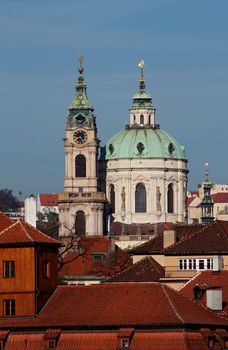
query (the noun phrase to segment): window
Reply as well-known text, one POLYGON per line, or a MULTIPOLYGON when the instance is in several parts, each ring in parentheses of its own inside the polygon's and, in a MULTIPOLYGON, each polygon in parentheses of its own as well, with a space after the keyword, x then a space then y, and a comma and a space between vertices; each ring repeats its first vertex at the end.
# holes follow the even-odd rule
POLYGON ((48 350, 55 349, 56 348, 56 344, 55 340, 48 340, 48 350))
POLYGON ((15 300, 13 299, 6 299, 8 300, 3 300, 3 304, 4 316, 15 316, 15 300))
POLYGON ((208 337, 208 348, 210 349, 214 348, 214 345, 215 341, 214 337, 208 337))
POLYGON ((207 259, 179 259, 179 269, 182 270, 209 270, 213 269, 213 259, 211 258, 207 259))
POLYGON ((76 213, 75 224, 75 234, 77 234, 83 236, 85 235, 86 227, 85 215, 83 211, 79 211, 76 213))
POLYGON ((48 261, 43 261, 43 277, 46 278, 50 278, 50 262, 48 261))
POLYGON ((174 200, 173 196, 174 198, 173 193, 173 186, 174 185, 170 184, 169 183, 167 196, 168 208, 168 213, 174 213, 174 203, 172 202, 174 202, 173 198, 174 200))
POLYGON ((110 203, 111 213, 115 213, 115 191, 114 186, 112 183, 109 188, 110 192, 110 203))
POLYGON ((86 159, 84 155, 80 154, 76 156, 75 161, 75 177, 86 177, 86 159))
POLYGON ((140 183, 138 185, 137 183, 135 194, 135 212, 138 213, 145 213, 146 211, 146 190, 144 184, 140 183))
POLYGON ((150 126, 151 122, 151 115, 149 115, 148 118, 148 123, 150 126))
POLYGON ((106 255, 103 253, 93 253, 92 256, 93 262, 100 262, 104 261, 106 255))
POLYGON ((144 116, 142 115, 140 115, 140 125, 143 125, 144 123, 144 116))
POLYGON ((5 261, 3 262, 4 270, 4 277, 6 278, 10 278, 15 277, 15 261, 5 261))
POLYGON ((125 347, 129 347, 129 340, 127 338, 123 338, 125 339, 122 339, 122 347, 124 348, 125 347))

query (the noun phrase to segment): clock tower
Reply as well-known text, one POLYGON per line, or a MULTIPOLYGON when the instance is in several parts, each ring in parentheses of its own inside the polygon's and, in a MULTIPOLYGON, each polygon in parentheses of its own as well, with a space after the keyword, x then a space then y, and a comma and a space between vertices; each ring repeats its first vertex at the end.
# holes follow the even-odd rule
POLYGON ((94 110, 87 97, 86 88, 83 73, 84 69, 82 65, 83 57, 80 55, 79 60, 80 64, 79 69, 79 77, 76 86, 76 94, 69 108, 66 130, 66 138, 64 139, 65 163, 64 192, 59 194, 60 235, 61 236, 67 236, 73 233, 80 235, 103 235, 103 217, 105 198, 104 192, 98 192, 97 177, 98 152, 99 142, 97 135, 96 119, 93 113, 94 110))

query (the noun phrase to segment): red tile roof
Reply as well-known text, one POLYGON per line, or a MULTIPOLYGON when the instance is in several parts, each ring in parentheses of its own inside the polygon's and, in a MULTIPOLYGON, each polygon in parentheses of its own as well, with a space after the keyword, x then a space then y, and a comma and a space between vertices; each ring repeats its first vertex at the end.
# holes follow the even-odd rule
POLYGON ((51 194, 39 194, 40 201, 40 205, 43 206, 58 206, 58 194, 53 193, 51 194))
POLYGON ((26 222, 21 220, 18 220, 2 231, 0 233, 0 246, 10 245, 15 244, 22 244, 41 243, 52 244, 60 246, 60 242, 46 235, 32 226, 26 222))
POLYGON ((197 228, 198 225, 195 226, 195 230, 193 229, 192 233, 184 235, 182 239, 178 242, 164 249, 164 255, 175 255, 182 254, 180 255, 189 254, 228 254, 228 222, 216 221, 210 224, 202 226, 202 228, 198 229, 197 228))
POLYGON ((91 349, 92 350, 116 350, 117 348, 117 334, 113 332, 108 332, 88 333, 82 332, 80 333, 68 333, 62 334, 58 343, 58 348, 62 350, 87 350, 91 349))
MULTIPOLYGON (((110 284, 83 286, 59 286, 45 305, 36 319, 30 323, 35 326, 54 327, 71 326, 83 328, 84 327, 106 327, 107 325, 120 327, 134 327, 138 325, 152 326, 157 325, 182 325, 187 324, 222 325, 228 323, 222 320, 215 315, 192 302, 177 292, 166 286, 159 283, 132 283, 114 284, 110 284)), ((0 326, 4 322, 0 319, 0 326)), ((7 324, 10 320, 4 320, 7 324)))
POLYGON ((44 335, 41 333, 36 333, 28 334, 24 333, 26 334, 9 334, 6 344, 4 347, 4 350, 11 350, 28 349, 37 350, 44 349, 44 335))
POLYGON ((0 212, 0 232, 11 225, 14 221, 4 214, 5 213, 0 212))
MULTIPOLYGON (((218 272, 214 272, 209 270, 205 271, 200 272, 189 281, 182 287, 179 290, 181 294, 185 296, 191 300, 194 300, 194 293, 193 288, 198 285, 199 286, 204 290, 218 286, 222 287, 222 293, 223 303, 224 307, 222 315, 228 317, 228 270, 222 270, 218 272)), ((206 294, 205 292, 203 298, 199 301, 205 303, 206 305, 206 294)))
POLYGON ((189 349, 202 350, 208 350, 207 343, 201 333, 196 333, 190 332, 188 333, 184 331, 182 332, 160 332, 154 331, 156 332, 136 332, 134 336, 134 340, 130 350, 137 350, 141 348, 144 350, 174 350, 185 350, 189 349), (193 341, 191 347, 189 345, 189 340, 193 341))
POLYGON ((214 203, 228 203, 228 192, 218 192, 220 193, 212 194, 211 197, 214 203))
POLYGON ((111 248, 110 244, 112 245, 108 238, 104 237, 99 237, 96 236, 92 237, 86 237, 80 240, 80 253, 74 251, 70 251, 64 256, 63 261, 63 265, 60 269, 59 274, 61 276, 109 276, 120 271, 124 267, 126 262, 126 268, 132 264, 127 254, 115 245, 111 248), (93 261, 93 253, 104 253, 106 257, 103 262, 99 262, 93 261), (108 259, 108 255, 110 252, 113 248, 112 257, 116 259, 113 260, 111 265, 108 259))
POLYGON ((125 270, 120 272, 121 273, 116 274, 105 281, 105 283, 116 282, 155 282, 159 281, 159 279, 165 276, 164 268, 154 259, 151 257, 146 257, 137 262, 132 266, 125 270))
MULTIPOLYGON (((164 230, 161 232, 156 236, 150 240, 146 242, 141 245, 131 249, 131 254, 136 255, 162 254, 161 253, 163 250, 163 238, 164 230)), ((176 231, 176 238, 178 242, 182 240, 185 236, 187 237, 201 228, 205 226, 201 224, 193 225, 185 225, 179 224, 181 225, 176 225, 172 228, 176 231)))

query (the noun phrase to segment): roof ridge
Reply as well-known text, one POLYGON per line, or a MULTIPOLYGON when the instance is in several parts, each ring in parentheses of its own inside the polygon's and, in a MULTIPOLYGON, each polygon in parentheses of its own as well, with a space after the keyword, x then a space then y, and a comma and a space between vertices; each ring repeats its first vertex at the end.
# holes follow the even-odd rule
POLYGON ((195 279, 200 275, 202 271, 198 271, 197 274, 196 274, 189 280, 177 290, 178 292, 182 290, 184 288, 189 284, 193 282, 194 280, 195 279))
MULTIPOLYGON (((210 224, 206 224, 206 225, 188 235, 187 234, 183 236, 183 237, 180 241, 176 242, 162 250, 165 252, 165 251, 170 249, 171 248, 178 246, 184 242, 188 241, 188 240, 193 238, 195 235, 200 233, 204 230, 210 226, 210 224)), ((213 223, 212 224, 213 226, 213 223)))
POLYGON ((129 267, 126 269, 115 274, 114 274, 105 280, 105 284, 107 282, 114 277, 116 277, 123 273, 127 272, 128 271, 137 265, 144 260, 148 258, 149 257, 145 257, 141 259, 134 264, 129 267))
MULTIPOLYGON (((35 227, 30 224, 26 221, 24 220, 19 220, 26 226, 28 226, 28 228, 38 231, 39 233, 40 234, 45 237, 46 237, 51 240, 53 240, 60 243, 61 242, 56 239, 44 233, 35 227)), ((33 238, 31 239, 35 241, 33 238)))
POLYGON ((153 267, 155 268, 156 272, 160 274, 161 270, 160 272, 158 266, 159 264, 160 266, 163 270, 164 272, 164 267, 155 260, 157 259, 155 259, 151 256, 147 257, 150 259, 148 260, 153 260, 149 262, 153 263, 153 267))
MULTIPOLYGON (((174 302, 171 299, 166 289, 167 287, 164 286, 166 285, 161 285, 162 288, 168 300, 171 307, 174 311, 176 315, 184 325, 185 321, 184 320, 181 316, 177 311, 174 306, 174 302)), ((177 291, 176 293, 179 295, 180 295, 177 291)))
POLYGON ((19 222, 23 230, 28 238, 32 241, 34 241, 34 240, 31 236, 27 231, 24 226, 23 223, 25 223, 25 221, 22 222, 20 219, 19 222))
POLYGON ((5 230, 0 231, 0 235, 2 235, 4 233, 9 229, 14 226, 20 221, 18 220, 17 220, 14 222, 9 226, 4 229, 5 230))

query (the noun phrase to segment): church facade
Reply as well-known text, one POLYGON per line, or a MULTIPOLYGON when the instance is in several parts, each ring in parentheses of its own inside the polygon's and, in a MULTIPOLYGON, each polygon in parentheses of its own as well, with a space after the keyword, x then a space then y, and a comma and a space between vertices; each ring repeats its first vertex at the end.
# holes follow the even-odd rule
POLYGON ((99 140, 97 136, 97 128, 92 106, 87 98, 82 65, 80 65, 78 81, 76 87, 76 95, 69 109, 67 123, 65 145, 65 167, 64 192, 59 194, 60 230, 60 235, 67 235, 72 231, 80 234, 91 235, 97 234, 102 235, 105 229, 110 230, 111 221, 116 221, 128 224, 136 224, 166 222, 186 222, 187 162, 184 147, 177 142, 175 138, 160 128, 155 119, 155 109, 152 103, 152 99, 146 90, 144 75, 144 62, 140 61, 139 91, 134 95, 130 111, 130 119, 124 130, 113 136, 107 143, 98 161, 99 147, 99 140))

